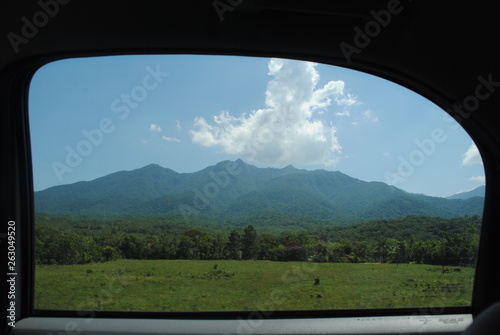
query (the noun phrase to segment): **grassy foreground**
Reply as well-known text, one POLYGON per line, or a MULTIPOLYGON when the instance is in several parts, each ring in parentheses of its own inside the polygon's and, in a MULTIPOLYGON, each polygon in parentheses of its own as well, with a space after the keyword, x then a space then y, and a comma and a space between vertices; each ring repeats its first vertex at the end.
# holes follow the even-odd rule
POLYGON ((54 265, 37 267, 35 275, 35 309, 101 310, 130 311, 206 311, 261 310, 338 309, 367 308, 392 308, 430 306, 434 307, 470 305, 474 269, 412 264, 356 264, 254 261, 136 260, 119 260, 110 262, 79 265, 54 265))

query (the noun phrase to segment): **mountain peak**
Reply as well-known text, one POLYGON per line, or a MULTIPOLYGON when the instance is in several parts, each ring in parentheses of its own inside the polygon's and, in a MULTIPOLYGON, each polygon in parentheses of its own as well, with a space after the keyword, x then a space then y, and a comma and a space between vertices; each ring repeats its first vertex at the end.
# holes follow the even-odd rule
POLYGON ((179 173, 175 171, 168 168, 165 168, 156 163, 152 163, 141 168, 135 170, 129 171, 130 174, 135 175, 141 175, 160 176, 175 176, 179 174, 179 173))
POLYGON ((163 169, 163 167, 158 164, 154 163, 150 163, 152 164, 149 164, 141 168, 142 169, 163 169))

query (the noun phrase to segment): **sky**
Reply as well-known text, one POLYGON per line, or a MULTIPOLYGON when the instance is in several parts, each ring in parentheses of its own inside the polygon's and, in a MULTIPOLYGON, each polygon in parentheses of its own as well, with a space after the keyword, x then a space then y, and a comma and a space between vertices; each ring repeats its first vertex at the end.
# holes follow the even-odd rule
POLYGON ((224 160, 241 159, 254 166, 282 168, 290 164, 299 169, 339 171, 360 180, 385 182, 409 192, 443 197, 470 190, 485 183, 484 170, 479 152, 466 132, 440 108, 421 96, 392 82, 364 73, 344 68, 293 60, 225 56, 165 55, 117 56, 70 59, 47 64, 36 72, 31 82, 29 96, 29 110, 35 192, 58 185, 92 180, 117 171, 137 169, 152 163, 180 172, 194 172, 224 160))

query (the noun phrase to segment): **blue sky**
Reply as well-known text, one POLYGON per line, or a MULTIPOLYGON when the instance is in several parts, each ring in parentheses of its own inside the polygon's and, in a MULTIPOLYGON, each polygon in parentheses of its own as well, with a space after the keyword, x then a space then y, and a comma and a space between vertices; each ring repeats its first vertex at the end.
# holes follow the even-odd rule
POLYGON ((131 56, 84 58, 60 61, 46 65, 35 74, 30 87, 29 106, 35 190, 97 178, 118 171, 135 169, 153 163, 181 172, 194 172, 224 160, 241 158, 248 163, 261 167, 284 167, 290 164, 298 168, 339 171, 361 180, 386 182, 410 192, 438 196, 449 196, 484 184, 484 170, 477 149, 463 129, 437 106, 409 90, 385 80, 352 70, 326 65, 280 59, 182 55, 164 56, 131 56))

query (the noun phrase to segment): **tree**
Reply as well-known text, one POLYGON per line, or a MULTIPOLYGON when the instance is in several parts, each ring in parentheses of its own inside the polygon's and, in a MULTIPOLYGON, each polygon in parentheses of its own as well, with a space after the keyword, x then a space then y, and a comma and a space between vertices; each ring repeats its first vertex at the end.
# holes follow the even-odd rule
POLYGON ((323 241, 316 241, 316 242, 308 244, 309 256, 311 261, 316 262, 326 262, 328 259, 328 248, 323 241))
POLYGON ((250 259, 256 259, 258 255, 259 247, 258 249, 257 233, 252 225, 248 225, 244 230, 243 234, 242 243, 242 258, 247 260, 250 259))
POLYGON ((270 259, 268 260, 277 261, 286 261, 286 252, 287 248, 283 244, 279 244, 279 245, 275 247, 270 250, 270 259))
POLYGON ((113 247, 108 245, 106 246, 105 246, 102 253, 104 261, 109 261, 118 259, 118 253, 116 249, 113 247))
POLYGON ((207 234, 202 236, 198 239, 197 250, 198 248, 199 258, 197 259, 203 260, 214 259, 214 243, 215 239, 211 236, 207 234))
POLYGON ((120 248, 124 257, 128 259, 143 259, 144 247, 144 243, 143 238, 135 235, 128 235, 123 238, 121 243, 120 248))
POLYGON ((241 245, 242 239, 240 235, 237 231, 233 230, 229 233, 227 246, 228 254, 229 259, 238 260, 242 258, 241 245))
POLYGON ((196 258, 194 256, 193 245, 192 241, 188 236, 184 235, 180 238, 180 240, 177 246, 177 251, 175 257, 179 259, 192 259, 196 258))
POLYGON ((258 259, 265 260, 270 260, 272 259, 272 255, 271 250, 278 245, 279 245, 279 240, 275 237, 269 234, 262 234, 259 243, 259 252, 258 259))
POLYGON ((307 261, 308 256, 307 249, 305 246, 299 245, 291 245, 293 246, 288 246, 286 250, 286 260, 289 261, 307 261))
POLYGON ((213 243, 212 250, 212 258, 215 259, 226 259, 225 244, 225 239, 222 235, 218 235, 213 238, 212 245, 213 243))

